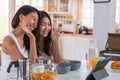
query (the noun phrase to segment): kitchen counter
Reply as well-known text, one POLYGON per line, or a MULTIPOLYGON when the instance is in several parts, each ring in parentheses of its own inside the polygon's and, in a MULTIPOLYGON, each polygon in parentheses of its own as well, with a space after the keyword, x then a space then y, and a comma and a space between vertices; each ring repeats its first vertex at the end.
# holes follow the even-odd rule
POLYGON ((89 45, 90 40, 92 39, 92 35, 88 35, 76 34, 68 34, 64 33, 64 35, 63 33, 61 37, 60 35, 60 41, 61 51, 63 55, 63 56, 65 59, 69 59, 82 60, 86 58, 86 53, 88 53, 89 45))
MULTIPOLYGON (((90 70, 87 69, 86 65, 86 61, 84 60, 82 60, 82 64, 79 70, 75 71, 71 71, 68 73, 64 74, 60 74, 58 75, 56 80, 85 80, 85 79, 88 74, 90 70)), ((113 70, 110 68, 111 62, 111 61, 107 64, 106 69, 109 75, 109 77, 106 77, 108 78, 103 80, 119 80, 120 72, 120 71, 113 70)))
POLYGON ((75 33, 71 34, 64 33, 64 34, 61 35, 64 36, 70 36, 79 37, 88 38, 92 38, 92 35, 88 35, 78 34, 73 34, 75 33))

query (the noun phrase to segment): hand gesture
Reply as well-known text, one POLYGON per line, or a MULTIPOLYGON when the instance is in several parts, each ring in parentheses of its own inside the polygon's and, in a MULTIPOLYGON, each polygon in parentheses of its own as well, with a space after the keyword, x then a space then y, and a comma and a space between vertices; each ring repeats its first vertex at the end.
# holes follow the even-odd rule
POLYGON ((30 39, 33 38, 34 38, 34 36, 30 30, 31 29, 27 29, 29 28, 24 25, 25 24, 19 23, 20 28, 23 30, 30 39))
POLYGON ((51 32, 51 35, 52 41, 56 41, 55 42, 59 40, 60 32, 60 30, 56 28, 53 28, 51 32))

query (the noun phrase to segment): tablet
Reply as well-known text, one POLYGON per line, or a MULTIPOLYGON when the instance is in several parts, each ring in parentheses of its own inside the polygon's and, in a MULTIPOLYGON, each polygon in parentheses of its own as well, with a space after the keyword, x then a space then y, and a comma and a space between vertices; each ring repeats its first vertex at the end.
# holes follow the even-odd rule
POLYGON ((111 59, 111 57, 107 57, 107 58, 99 60, 95 67, 93 68, 86 78, 86 80, 100 80, 105 77, 109 75, 108 74, 106 70, 105 71, 105 67, 107 64, 111 59), (102 74, 102 75, 101 76, 101 74, 102 74))

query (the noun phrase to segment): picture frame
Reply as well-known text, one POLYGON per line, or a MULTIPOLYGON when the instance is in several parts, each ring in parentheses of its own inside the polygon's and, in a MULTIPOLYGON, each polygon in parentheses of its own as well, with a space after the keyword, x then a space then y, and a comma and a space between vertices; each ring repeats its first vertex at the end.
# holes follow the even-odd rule
POLYGON ((94 0, 94 3, 106 3, 110 2, 110 0, 94 0))

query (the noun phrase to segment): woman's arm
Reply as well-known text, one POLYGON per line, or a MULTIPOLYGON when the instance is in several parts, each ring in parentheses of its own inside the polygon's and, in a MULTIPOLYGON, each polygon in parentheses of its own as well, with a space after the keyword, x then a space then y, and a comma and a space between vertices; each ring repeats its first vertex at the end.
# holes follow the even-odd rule
POLYGON ((35 38, 31 38, 30 40, 30 44, 29 57, 31 61, 31 65, 32 64, 36 63, 37 54, 36 47, 36 42, 35 38))
POLYGON ((29 52, 28 57, 29 57, 31 61, 30 64, 32 64, 36 63, 37 53, 36 45, 36 41, 35 37, 31 31, 26 27, 22 24, 19 24, 23 26, 19 26, 22 28, 20 29, 23 29, 26 34, 29 38, 30 42, 30 48, 28 52, 29 52))
POLYGON ((10 36, 6 36, 3 41, 2 45, 2 49, 4 53, 7 53, 5 54, 10 55, 11 58, 16 61, 18 58, 23 58, 22 54, 20 53, 14 41, 10 36))
POLYGON ((52 42, 51 48, 51 52, 53 57, 54 62, 57 63, 63 63, 64 61, 63 62, 63 57, 60 49, 60 45, 59 42, 52 42))
POLYGON ((64 63, 63 56, 62 57, 61 47, 60 49, 61 45, 60 47, 60 42, 59 38, 60 34, 59 30, 56 30, 54 29, 51 34, 52 42, 51 47, 50 51, 51 49, 51 53, 53 57, 54 62, 57 63, 64 63))

